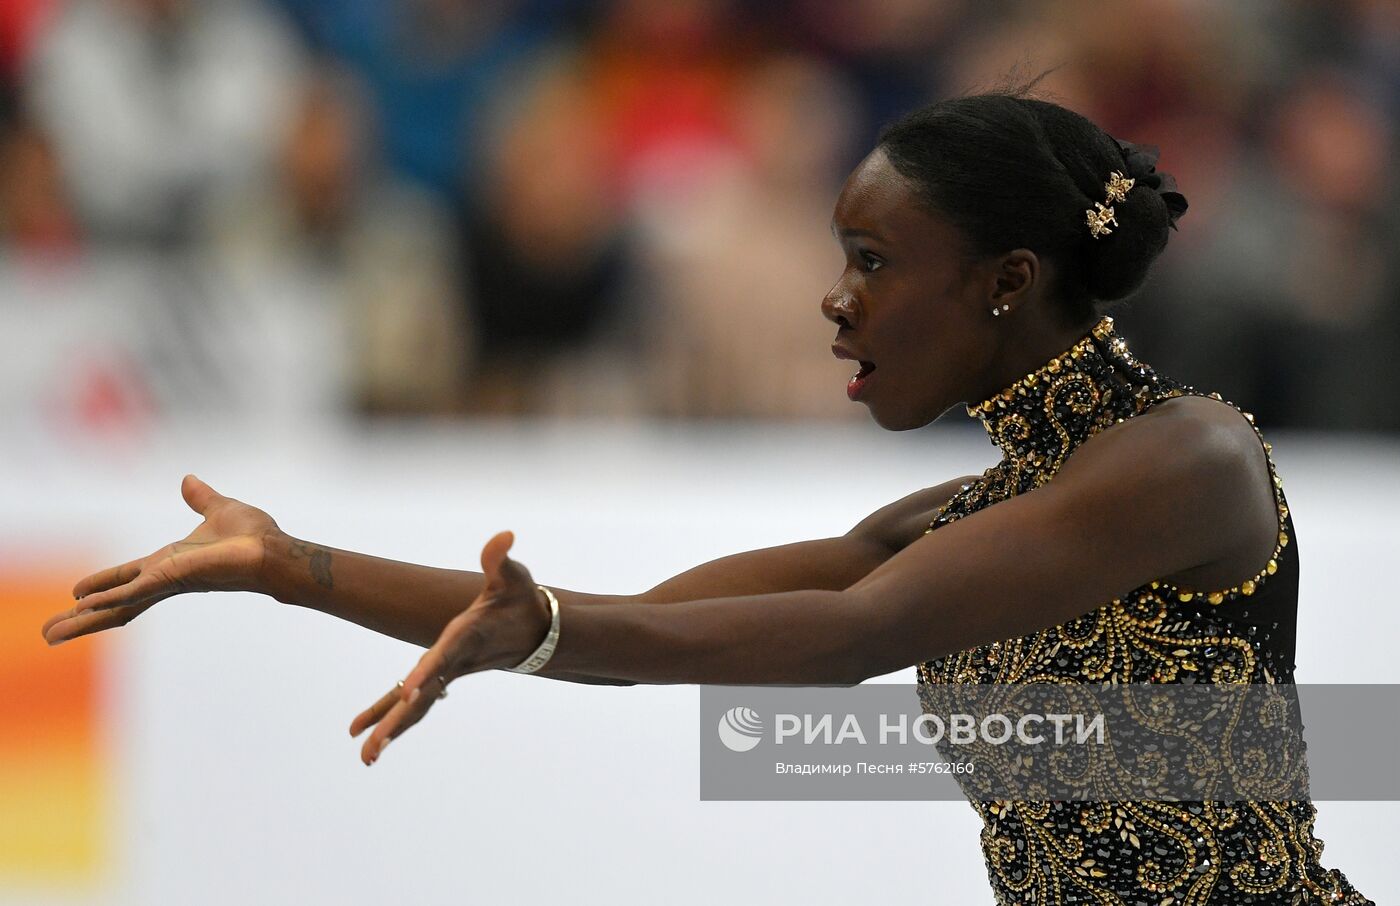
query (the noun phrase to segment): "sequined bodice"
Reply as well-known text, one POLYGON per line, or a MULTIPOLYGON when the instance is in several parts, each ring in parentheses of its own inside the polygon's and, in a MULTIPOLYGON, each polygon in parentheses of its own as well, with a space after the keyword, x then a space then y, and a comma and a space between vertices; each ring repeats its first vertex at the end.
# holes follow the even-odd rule
MULTIPOLYGON (((1368 903, 1339 872, 1319 866, 1322 843, 1311 834, 1315 813, 1311 802, 985 802, 971 801, 985 822, 981 841, 998 904, 1259 904, 1368 903)), ((1251 575, 1224 589, 1188 589, 1158 579, 1124 593, 1083 616, 1029 635, 987 644, 922 663, 917 668, 918 683, 1292 683, 1299 564, 1291 516, 1269 445, 1254 427, 1265 451, 1278 515, 1278 534, 1273 554, 1251 575)), ((1000 461, 957 492, 938 511, 927 532, 1050 481, 1075 449, 1098 432, 1145 412, 1163 400, 1190 394, 1222 399, 1171 379, 1135 358, 1106 315, 1072 347, 987 400, 968 407, 1003 454, 1000 461)))

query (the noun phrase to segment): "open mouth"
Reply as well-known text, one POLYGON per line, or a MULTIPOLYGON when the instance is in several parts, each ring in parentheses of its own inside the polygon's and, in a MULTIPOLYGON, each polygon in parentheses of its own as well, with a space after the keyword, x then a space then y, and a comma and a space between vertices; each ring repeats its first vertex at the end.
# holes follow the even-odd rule
POLYGON ((874 372, 876 366, 871 362, 860 360, 860 369, 849 381, 847 387, 848 397, 852 400, 857 399, 866 385, 870 375, 874 372))

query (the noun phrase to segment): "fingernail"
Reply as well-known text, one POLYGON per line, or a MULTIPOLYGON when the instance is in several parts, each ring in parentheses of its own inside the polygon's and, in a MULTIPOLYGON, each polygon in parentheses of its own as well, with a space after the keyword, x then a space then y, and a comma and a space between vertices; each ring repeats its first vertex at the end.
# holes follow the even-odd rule
POLYGON ((421 693, 421 687, 417 687, 412 690, 407 701, 411 704, 415 703, 421 693))
POLYGON ((375 761, 379 758, 392 740, 389 738, 385 738, 380 744, 377 752, 375 756, 375 761))
POLYGON ((70 639, 59 639, 61 640, 51 642, 49 643, 50 647, 56 647, 70 641, 70 639))

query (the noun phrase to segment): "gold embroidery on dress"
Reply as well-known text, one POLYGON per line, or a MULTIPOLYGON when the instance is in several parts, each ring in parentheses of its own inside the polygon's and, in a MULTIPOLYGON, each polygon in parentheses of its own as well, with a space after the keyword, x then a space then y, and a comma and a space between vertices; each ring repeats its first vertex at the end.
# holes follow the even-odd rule
MULTIPOLYGON (((1124 904, 1150 901, 1161 906, 1214 906, 1221 903, 1368 904, 1340 872, 1319 865, 1322 843, 1313 836, 1315 811, 1310 801, 1181 802, 1159 801, 974 801, 970 803, 983 819, 982 844, 997 903, 1124 904)), ((917 665, 919 687, 1000 683, 1205 683, 1230 684, 1291 682, 1293 664, 1269 643, 1269 624, 1235 622, 1227 605, 1255 607, 1268 581, 1297 556, 1289 547, 1289 512, 1271 452, 1250 415, 1241 410, 1263 445, 1278 511, 1278 538, 1273 553, 1258 572, 1227 588, 1203 591, 1179 587, 1159 579, 1132 590, 1075 619, 1026 636, 983 645, 917 665)), ((1190 394, 1233 403, 1167 378, 1135 358, 1106 315, 1072 347, 987 400, 968 406, 1004 457, 960 489, 937 510, 927 532, 1048 482, 1084 440, 1167 399, 1190 394)), ((1113 782, 1111 765, 1099 765, 1098 782, 1113 782)), ((1296 600, 1281 599, 1280 607, 1295 607, 1296 600)))

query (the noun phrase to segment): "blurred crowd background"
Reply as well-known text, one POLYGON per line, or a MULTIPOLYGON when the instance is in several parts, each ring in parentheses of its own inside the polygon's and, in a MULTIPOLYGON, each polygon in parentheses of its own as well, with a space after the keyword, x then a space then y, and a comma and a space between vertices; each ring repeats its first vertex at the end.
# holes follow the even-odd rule
POLYGON ((921 103, 1062 64, 1041 86, 1127 140, 1158 145, 1191 204, 1150 286, 1115 316, 1140 356, 1176 378, 1223 393, 1275 427, 1400 431, 1400 192, 1396 147, 1400 108, 1400 4, 1392 0, 1122 0, 1111 2, 992 2, 988 0, 594 0, 0 0, 0 417, 9 429, 85 438, 131 435, 183 418, 254 419, 282 423, 398 416, 551 416, 869 419, 843 392, 850 365, 834 360, 818 304, 842 266, 828 223, 841 181, 887 121, 921 103))

